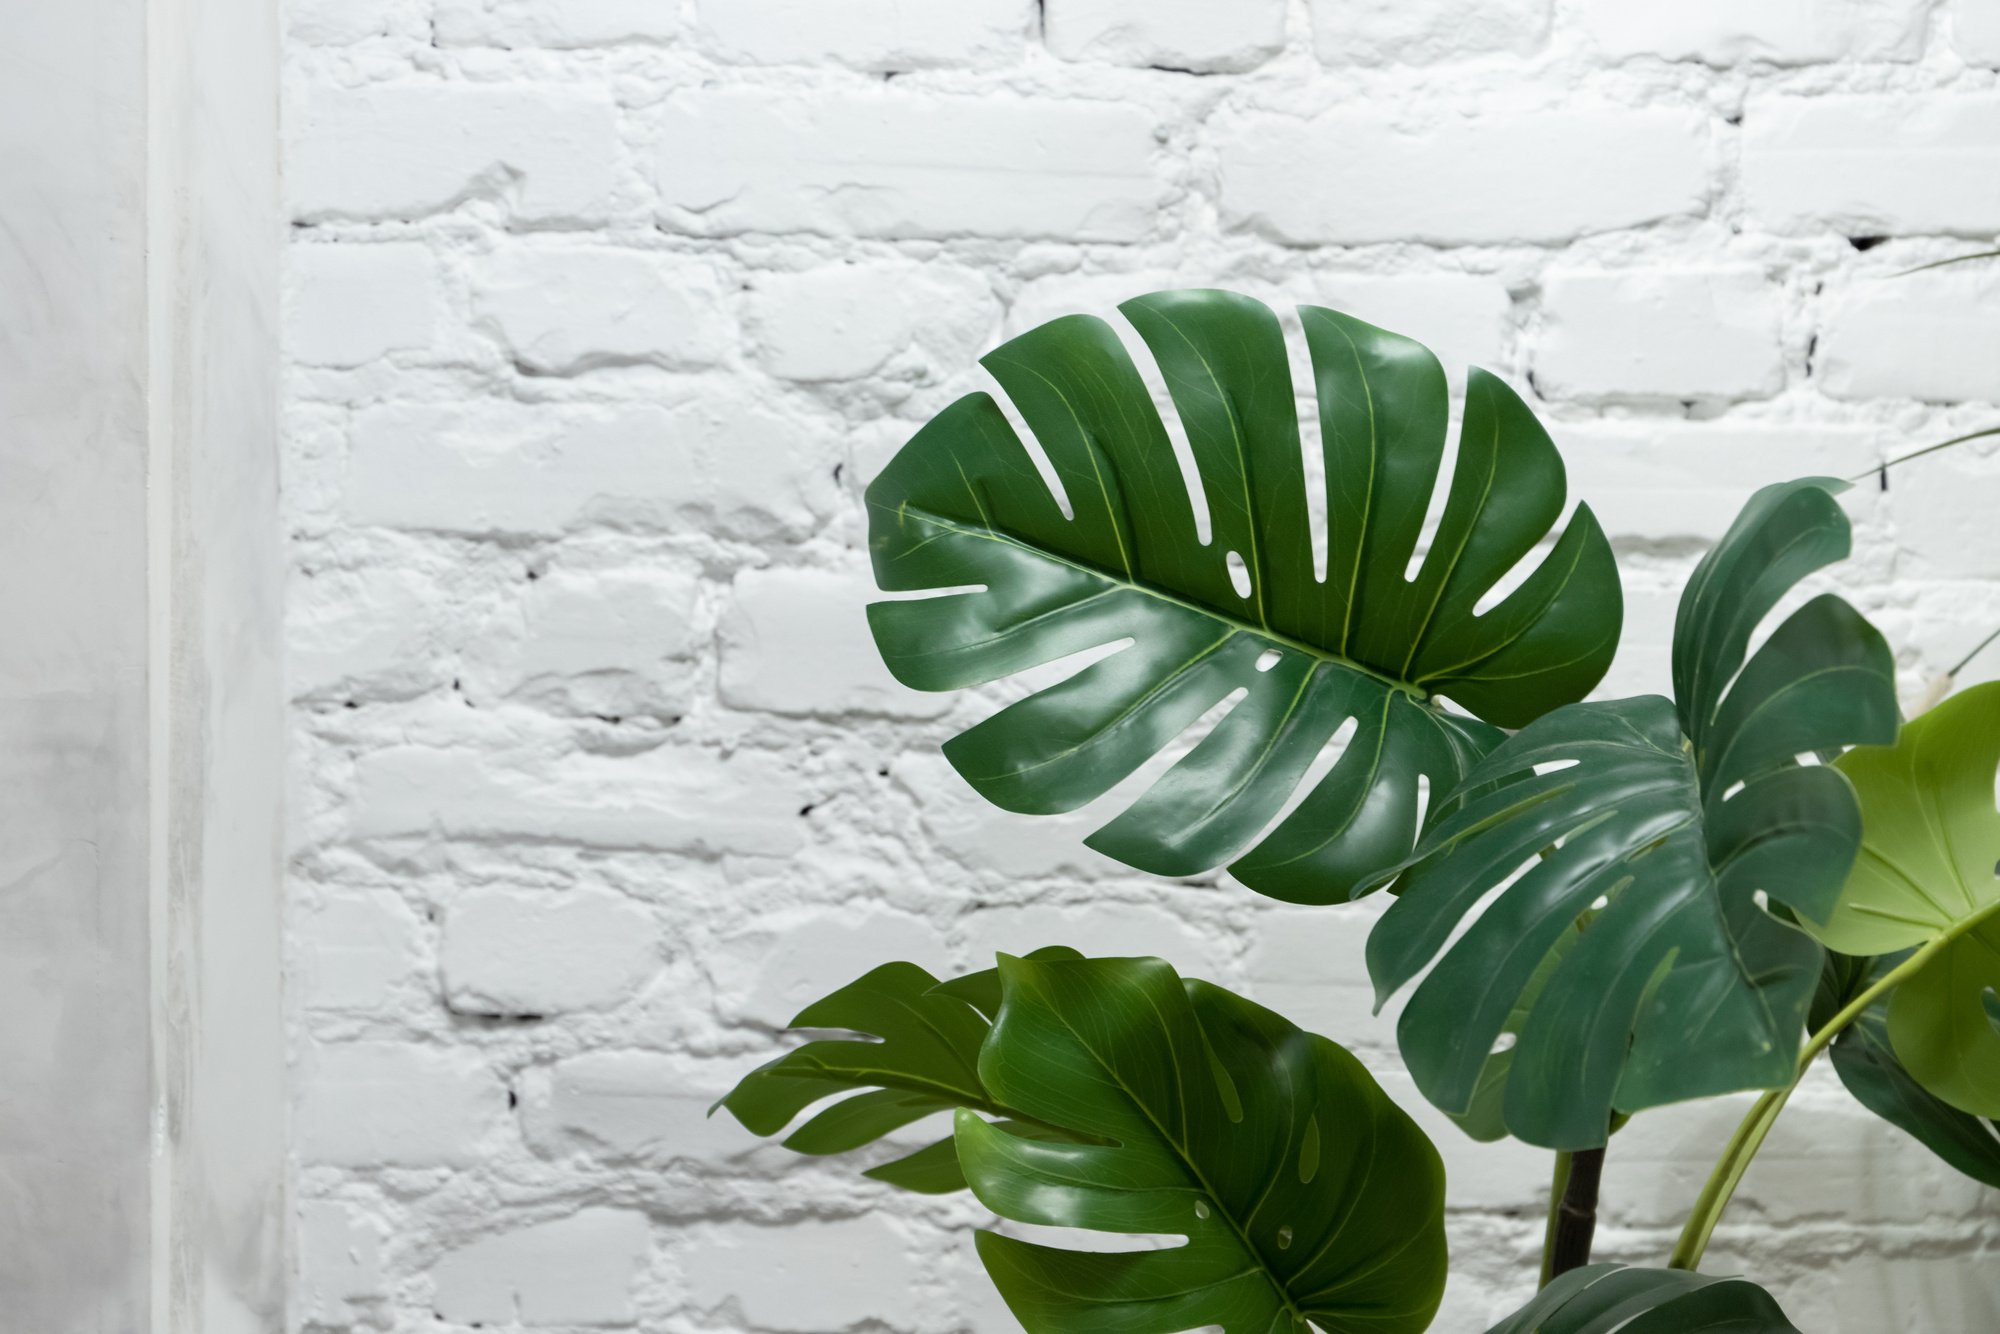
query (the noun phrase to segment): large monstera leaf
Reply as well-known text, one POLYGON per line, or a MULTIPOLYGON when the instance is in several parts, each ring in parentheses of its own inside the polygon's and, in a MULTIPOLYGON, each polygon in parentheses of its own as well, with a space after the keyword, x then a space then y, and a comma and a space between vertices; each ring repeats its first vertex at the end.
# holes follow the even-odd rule
MULTIPOLYGON (((1905 1068, 1892 1047, 1888 1029, 1888 998, 1875 1001, 1839 1034, 1831 1049, 1831 1061, 1842 1082, 1863 1106, 1908 1134, 1958 1171, 1986 1185, 2000 1188, 2000 1124, 1959 1110, 1926 1089, 1905 1068)), ((1808 1023, 1816 1031, 1909 956, 1907 951, 1877 958, 1856 958, 1830 952, 1808 1023)))
POLYGON ((876 642, 895 677, 920 690, 958 690, 1127 639, 1129 645, 955 737, 944 753, 975 790, 1012 812, 1068 812, 1106 793, 1235 692, 1242 695, 1196 747, 1088 843, 1127 864, 1165 875, 1193 874, 1223 864, 1260 892, 1300 902, 1340 901, 1367 875, 1407 854, 1416 834, 1419 777, 1444 792, 1510 728, 1583 696, 1609 666, 1621 623, 1621 593, 1608 543, 1585 506, 1520 584, 1484 611, 1478 605, 1551 531, 1566 505, 1564 471, 1551 441, 1520 399, 1490 374, 1471 372, 1457 463, 1437 531, 1414 578, 1407 577, 1447 443, 1448 386, 1436 358, 1420 344, 1327 309, 1301 310, 1314 373, 1328 512, 1325 576, 1316 573, 1300 432, 1283 333, 1268 307, 1224 291, 1178 291, 1142 297, 1121 307, 1156 360, 1185 429, 1213 532, 1205 544, 1167 432, 1139 373, 1111 325, 1086 315, 1055 320, 1011 341, 984 358, 1052 464, 1071 513, 1067 514, 992 397, 973 393, 944 410, 899 453, 867 491, 874 570, 884 591, 965 590, 869 607, 876 642), (1268 832, 1319 753, 1350 717, 1357 726, 1338 764, 1268 832))
POLYGON ((1822 957, 1811 937, 1766 910, 1769 903, 1822 918, 1832 907, 1861 841, 1855 794, 1840 770, 1800 758, 1893 738, 1897 724, 1890 653, 1878 632, 1841 599, 1827 594, 1797 609, 1744 661, 1752 631, 1798 579, 1847 553, 1850 532, 1829 483, 1813 479, 1763 489, 1693 575, 1680 605, 1673 653, 1677 703, 1655 696, 1562 707, 1511 737, 1474 768, 1431 825, 1398 881, 1399 896, 1370 935, 1367 959, 1384 998, 1433 963, 1399 1019, 1399 1044, 1416 1083, 1442 1110, 1464 1114, 1494 1075, 1493 1052, 1513 1032, 1500 1115, 1509 1133, 1530 1142, 1570 1150, 1604 1144, 1613 1112, 1789 1081, 1822 957))
POLYGON ((1487 1334, 1724 1334, 1801 1334, 1768 1294, 1748 1280, 1711 1277, 1684 1271, 1629 1268, 1613 1264, 1598 1264, 1570 1271, 1551 1282, 1521 1311, 1490 1330, 1487 1334))
POLYGON ((1955 1108, 1985 1118, 2000 1117, 2000 1036, 1988 1014, 1989 998, 2000 985, 2000 812, 1995 803, 1996 770, 2000 770, 2000 681, 1974 687, 1947 699, 1904 727, 1894 746, 1856 749, 1837 762, 1858 791, 1864 815, 1863 850, 1836 904, 1825 914, 1806 913, 1808 927, 1831 948, 1849 954, 1884 954, 1917 947, 1931 952, 1930 960, 1890 995, 1886 1031, 1900 1063, 1922 1086, 1955 1108))
MULTIPOLYGON (((993 970, 943 983, 915 964, 896 962, 881 966, 805 1008, 792 1022, 792 1028, 848 1030, 864 1037, 824 1038, 806 1043, 750 1073, 712 1109, 727 1109, 751 1132, 769 1137, 785 1130, 805 1110, 835 1097, 787 1137, 784 1146, 807 1155, 836 1155, 872 1145, 894 1131, 939 1113, 965 1108, 1008 1120, 1021 1135, 1057 1133, 999 1103, 984 1087, 978 1071, 979 1052, 990 1030, 997 981, 993 970)), ((865 1171, 864 1175, 920 1193, 944 1193, 966 1187, 949 1136, 910 1155, 865 1171)), ((1051 946, 1030 958, 1080 958, 1073 950, 1051 946)))
POLYGON ((1021 1222, 1115 1233, 1177 1235, 1186 1243, 1166 1250, 1081 1253, 984 1232, 978 1249, 990 1275, 1028 1334, 1165 1334, 1213 1326, 1228 1334, 1415 1333, 1426 1328, 1441 1298, 1446 1267, 1442 1163, 1428 1140, 1349 1053, 1224 990, 1180 978, 1159 959, 1003 960, 1001 1008, 980 1060, 980 1076, 997 1097, 1077 1137, 1069 1143, 1030 1139, 966 1112, 958 1116, 958 1152, 976 1196, 999 1215, 1021 1222))

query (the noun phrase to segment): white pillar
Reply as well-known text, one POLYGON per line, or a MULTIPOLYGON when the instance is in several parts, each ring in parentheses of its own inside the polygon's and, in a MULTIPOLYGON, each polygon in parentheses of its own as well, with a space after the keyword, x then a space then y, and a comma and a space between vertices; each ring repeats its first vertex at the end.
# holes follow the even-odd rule
POLYGON ((281 609, 275 323, 279 245, 276 0, 66 0, 13 6, 0 50, 0 1081, 0 1324, 44 1334, 276 1334, 284 1327, 283 1020, 279 989, 283 716, 277 667, 281 609))

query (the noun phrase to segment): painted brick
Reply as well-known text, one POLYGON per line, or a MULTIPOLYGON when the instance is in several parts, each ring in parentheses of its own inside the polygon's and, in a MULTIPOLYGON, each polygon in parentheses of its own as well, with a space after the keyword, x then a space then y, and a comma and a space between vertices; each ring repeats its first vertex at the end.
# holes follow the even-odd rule
POLYGON ((432 346, 442 314, 439 265, 426 246, 405 244, 302 246, 290 258, 290 295, 286 309, 288 346, 293 356, 307 364, 351 368, 398 352, 424 351, 432 346))
POLYGON ((1250 70, 1278 53, 1285 41, 1285 0, 1243 0, 1221 7, 1198 0, 1043 0, 1044 37, 1051 51, 1067 60, 1099 60, 1117 64, 1209 72, 1250 70))
POLYGON ((862 572, 809 569, 747 571, 738 577, 720 627, 720 696, 725 703, 737 708, 787 714, 883 714, 907 717, 936 717, 953 706, 950 695, 914 691, 897 683, 882 662, 861 609, 875 597, 872 581, 862 572))
POLYGON ((1671 60, 1698 60, 1721 66, 1756 60, 1788 65, 1844 60, 1910 59, 1920 52, 1926 8, 1912 0, 1802 0, 1788 4, 1746 5, 1723 0, 1690 0, 1672 5, 1632 5, 1613 0, 1584 0, 1580 16, 1584 30, 1603 52, 1614 57, 1656 56, 1671 60))
POLYGON ((376 38, 414 33, 421 23, 419 0, 295 0, 286 9, 288 38, 293 42, 309 46, 341 46, 376 38))
POLYGON ((445 596, 436 579, 422 569, 393 568, 327 569, 295 581, 287 622, 289 678, 294 697, 303 700, 408 699, 444 685, 450 678, 450 662, 445 646, 445 596))
POLYGON ((1131 241, 1150 233, 1167 196, 1153 164, 1157 148, 1152 117, 1135 107, 1105 102, 1065 103, 1004 96, 830 95, 808 100, 789 93, 731 90, 675 95, 662 110, 661 151, 654 166, 667 226, 698 235, 726 235, 754 231, 878 237, 1061 236, 1082 240, 1131 241), (984 189, 968 176, 966 162, 977 162, 992 177, 984 189))
POLYGON ((902 373, 951 374, 970 362, 995 339, 1000 309, 988 279, 974 271, 938 264, 866 263, 771 275, 757 282, 748 304, 754 340, 764 367, 782 379, 804 382, 842 381, 902 373))
POLYGON ((1987 234, 2000 229, 2000 94, 1920 96, 1777 96, 1751 100, 1744 114, 1742 171, 1749 213, 1758 224, 1790 233, 1835 230, 1853 234, 1945 232, 1987 234))
POLYGON ((717 943, 708 966, 731 1018, 782 1029, 807 1005, 886 962, 903 959, 941 976, 949 976, 941 936, 921 918, 885 910, 832 912, 818 909, 800 909, 779 913, 717 943))
POLYGON ((1032 12, 1028 0, 958 0, 948 5, 907 6, 895 0, 700 0, 698 31, 704 45, 725 60, 755 64, 780 64, 833 62, 868 70, 901 70, 969 64, 988 65, 1018 59, 1025 50, 1032 12))
POLYGON ((469 199, 494 198, 521 219, 545 222, 601 215, 609 204, 618 152, 616 113, 609 96, 549 87, 451 84, 378 86, 358 89, 315 88, 298 100, 287 171, 293 214, 303 220, 413 218, 450 210, 469 199))
POLYGON ((925 1271, 893 1224, 878 1214, 837 1221, 805 1221, 780 1230, 739 1223, 726 1223, 688 1230, 676 1249, 692 1305, 703 1311, 735 1310, 750 1327, 780 1334, 813 1334, 856 1327, 872 1321, 889 1328, 922 1328, 926 1304, 916 1291, 925 1271))
MULTIPOLYGON (((1062 817, 1024 818, 975 797, 935 743, 1053 672, 953 696, 895 695, 866 646, 863 485, 939 406, 984 382, 974 359, 998 340, 1058 314, 1114 308, 1146 290, 1220 285, 1289 307, 1330 303, 1526 387, 1565 454, 1573 500, 1590 500, 1621 550, 1627 629, 1599 698, 1667 689, 1673 618, 1687 573, 1755 486, 1792 475, 1849 475, 1990 418, 1987 270, 1887 276, 2000 234, 1994 155, 2000 22, 1987 0, 1615 5, 1605 0, 1245 0, 1237 6, 1137 0, 295 0, 288 15, 291 180, 282 517, 293 542, 286 668, 293 698, 290 958, 296 971, 295 1317, 311 1334, 434 1327, 1019 1333, 969 1246, 970 1200, 916 1201, 849 1176, 862 1161, 806 1163, 707 1110, 806 1001, 894 956, 953 973, 1047 942, 1171 958, 1353 1046, 1435 1139, 1450 1168, 1452 1269, 1437 1329, 1489 1329, 1531 1290, 1549 1156, 1517 1144, 1476 1146, 1416 1094, 1393 1047, 1400 995, 1375 1016, 1360 941, 1382 900, 1322 911, 1262 902, 1219 874, 1162 884, 1081 846, 1133 785, 1062 817), (643 912, 647 924, 592 948, 585 978, 554 905, 596 901, 643 912), (472 909, 499 943, 465 958, 472 909), (573 1210, 613 1212, 601 1238, 573 1210)), ((1765 1281, 1805 1330, 2000 1328, 1977 1276, 1993 1248, 1981 1198, 1819 1074, 1803 1089, 1722 1229, 1708 1267, 1765 1281)), ((1906 702, 2000 622, 2000 565, 1988 530, 2000 456, 1974 445, 1850 489, 1856 552, 1815 582, 1847 592, 1892 639, 1906 702)), ((1612 1149, 1599 1257, 1656 1264, 1744 1099, 1646 1113, 1612 1149)))
POLYGON ((1754 490, 1765 484, 1811 475, 1851 476, 1880 459, 1880 433, 1865 427, 1803 423, 1739 424, 1727 420, 1695 422, 1645 419, 1550 423, 1551 433, 1563 455, 1571 497, 1588 503, 1613 540, 1713 542, 1721 537, 1754 490))
POLYGON ((627 999, 660 969, 658 929, 647 909, 621 895, 582 887, 559 895, 483 889, 458 898, 446 911, 441 959, 447 1004, 458 1013, 502 1015, 550 1014, 610 1008, 627 999))
POLYGON ((1702 212, 1711 186, 1707 126, 1695 115, 1674 110, 1574 106, 1565 110, 1451 118, 1435 128, 1409 129, 1376 111, 1341 110, 1310 118, 1252 113, 1227 117, 1216 128, 1225 220, 1292 244, 1349 243, 1409 239, 1442 242, 1550 241, 1702 212))
POLYGON ((996 953, 1023 954, 1048 945, 1065 945, 1091 956, 1150 956, 1164 959, 1188 977, 1215 978, 1223 976, 1233 942, 1204 931, 1166 904, 1154 906, 1104 900, 1083 908, 1040 905, 982 907, 962 916, 956 931, 972 967, 988 967, 996 953))
POLYGON ((355 522, 412 530, 483 534, 556 534, 581 525, 637 531, 693 531, 752 541, 803 537, 833 504, 832 470, 841 454, 823 431, 776 414, 745 391, 711 392, 674 405, 620 403, 531 407, 494 401, 442 406, 393 405, 366 411, 355 420, 347 484, 350 515, 355 522))
POLYGON ((1544 283, 1544 328, 1534 359, 1537 386, 1545 396, 1586 398, 1730 399, 1768 397, 1784 387, 1781 295, 1758 268, 1731 267, 1702 270, 1566 270, 1549 274, 1544 283))
POLYGON ((1989 68, 2000 67, 2000 11, 1987 0, 1952 0, 1948 7, 1954 31, 1954 46, 1959 55, 1970 63, 1989 68))
POLYGON ((1943 402, 2000 400, 2000 264, 1978 263, 1864 282, 1831 295, 1818 351, 1817 381, 1824 392, 1842 399, 1909 398, 1943 402))
POLYGON ((300 1150, 312 1161, 357 1168, 471 1166, 492 1150, 506 1111, 506 1094, 497 1077, 475 1053, 407 1043, 356 1042, 321 1045, 310 1051, 301 1099, 297 1133, 300 1150))
POLYGON ((363 1209, 350 1204, 326 1201, 304 1201, 297 1207, 297 1310, 306 1322, 345 1326, 357 1318, 356 1304, 386 1297, 382 1251, 385 1238, 382 1226, 363 1209))
POLYGON ((1427 63, 1495 53, 1527 55, 1539 48, 1548 36, 1551 13, 1551 0, 1436 0, 1422 4, 1400 3, 1396 0, 1311 0, 1315 39, 1321 58, 1330 63, 1388 64, 1427 63))
POLYGON ((539 375, 568 375, 608 366, 652 364, 676 368, 709 366, 729 357, 735 333, 716 273, 707 263, 602 247, 564 247, 506 251, 479 265, 473 274, 475 318, 489 327, 518 366, 539 375))
POLYGON ((445 1256, 436 1266, 433 1305, 442 1319, 473 1325, 588 1326, 630 1326, 637 1320, 632 1287, 651 1261, 650 1229, 644 1214, 626 1209, 590 1208, 556 1221, 523 1227, 478 1240, 445 1256))
POLYGON ((711 1169, 760 1142, 725 1115, 709 1116, 710 1106, 743 1073, 736 1062, 712 1062, 697 1068, 681 1057, 643 1049, 590 1052, 526 1072, 521 1081, 521 1113, 528 1140, 546 1154, 584 1153, 598 1158, 662 1160, 711 1169))
POLYGON ((357 770, 349 824, 352 837, 370 839, 428 836, 544 840, 597 848, 784 856, 801 846, 798 785, 774 756, 746 750, 725 759, 705 750, 669 746, 632 755, 506 756, 414 745, 385 747, 364 756, 357 770))
POLYGON ((388 1010, 406 989, 417 986, 425 955, 418 915, 398 896, 385 890, 345 895, 325 902, 296 925, 304 968, 304 1002, 310 1009, 367 1012, 388 1010))
POLYGON ((694 570, 668 565, 600 570, 556 565, 526 585, 521 597, 519 635, 493 635, 468 656, 462 688, 475 697, 521 699, 570 716, 623 719, 634 715, 675 720, 690 707, 694 685, 693 658, 700 644, 696 618, 700 581, 694 570))
POLYGON ((585 48, 637 42, 665 42, 680 35, 681 27, 677 8, 652 0, 440 0, 433 19, 437 41, 448 46, 494 46, 506 48, 585 48))

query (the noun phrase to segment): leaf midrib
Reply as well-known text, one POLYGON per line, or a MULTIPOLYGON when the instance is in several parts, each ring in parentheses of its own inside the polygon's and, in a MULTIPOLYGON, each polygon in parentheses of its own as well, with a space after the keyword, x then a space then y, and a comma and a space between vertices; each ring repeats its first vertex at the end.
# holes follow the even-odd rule
MULTIPOLYGON (((1071 1023, 1062 1008, 1051 1004, 1050 1011, 1070 1034, 1153 1129, 1159 1141, 1169 1149, 1209 1199, 1215 1216, 1227 1222, 1241 1250, 1253 1260, 1256 1271, 1261 1272, 1285 1309, 1300 1323, 1306 1320, 1286 1286, 1224 1203, 1222 1198, 1186 1145, 1181 1144, 1154 1115, 1150 1107, 1076 1026, 1071 1023)), ((1172 1031, 1151 995, 1142 993, 1171 1051, 1173 1047, 1172 1031)), ((1185 1087, 1185 1072, 1176 1068, 1176 1089, 1185 1087)))
POLYGON ((1119 576, 1096 565, 1019 538, 995 526, 973 527, 904 500, 895 507, 899 520, 909 514, 955 534, 1009 546, 1112 585, 1144 595, 1326 662, 1352 671, 1412 697, 1417 702, 1428 706, 1431 698, 1428 690, 1335 652, 1231 614, 1209 604, 1194 601, 1152 584, 1119 576))

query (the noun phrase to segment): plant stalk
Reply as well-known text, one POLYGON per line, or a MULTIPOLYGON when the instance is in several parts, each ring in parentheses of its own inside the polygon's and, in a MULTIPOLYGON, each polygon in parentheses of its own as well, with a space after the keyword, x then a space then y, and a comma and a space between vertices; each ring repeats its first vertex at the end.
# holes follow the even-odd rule
POLYGON ((1555 1276, 1553 1268, 1554 1255, 1561 1217, 1561 1206, 1568 1187, 1573 1157, 1572 1152, 1559 1150, 1555 1152, 1542 1253, 1539 1286, 1546 1287, 1555 1276))
POLYGON ((1801 1051, 1793 1078, 1787 1086, 1764 1093, 1743 1118, 1705 1184, 1668 1263, 1669 1269, 1696 1270, 1724 1210, 1790 1097, 1819 1053, 1884 995, 1921 970, 1941 950, 2000 910, 1999 901, 1973 914, 1917 949, 1910 957, 1861 992, 1807 1040, 1801 1051))
POLYGON ((1558 1168, 1558 1183, 1553 1187, 1549 1225, 1544 1248, 1543 1283, 1589 1263, 1596 1225, 1599 1190, 1606 1150, 1605 1146, 1558 1155, 1568 1160, 1558 1168))

